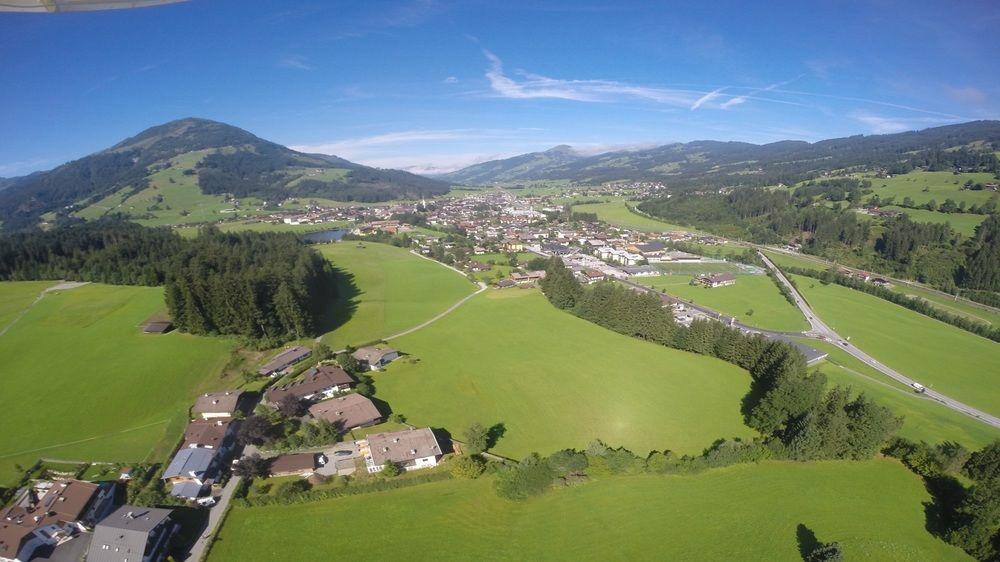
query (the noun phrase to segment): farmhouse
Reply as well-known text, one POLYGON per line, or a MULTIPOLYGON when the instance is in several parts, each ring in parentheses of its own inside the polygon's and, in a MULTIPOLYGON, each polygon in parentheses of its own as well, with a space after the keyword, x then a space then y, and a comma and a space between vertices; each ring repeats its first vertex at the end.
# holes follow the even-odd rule
POLYGON ((735 285, 736 281, 736 276, 731 273, 719 273, 717 274, 699 276, 696 281, 701 284, 711 288, 735 285))
POLYGON ((0 512, 0 561, 29 561, 39 547, 54 546, 70 540, 81 532, 89 530, 93 524, 105 514, 113 502, 114 485, 106 486, 74 480, 60 481, 42 481, 23 491, 11 506, 0 512))
POLYGON ((581 282, 588 284, 596 283, 607 279, 604 273, 595 269, 585 269, 579 272, 578 276, 581 282))
POLYGON ((172 486, 170 494, 175 497, 193 500, 201 496, 206 486, 213 482, 219 457, 219 451, 214 449, 200 448, 186 448, 180 450, 174 457, 164 472, 162 478, 172 486))
POLYGON ((273 477, 292 476, 296 476, 309 477, 319 468, 326 464, 327 459, 323 454, 317 453, 300 453, 298 454, 288 454, 275 457, 271 460, 269 471, 269 475, 273 477))
POLYGON ((372 401, 363 395, 354 393, 317 403, 309 408, 309 412, 312 417, 334 424, 342 431, 374 425, 381 420, 382 416, 372 401))
POLYGON ((381 471, 388 461, 398 465, 408 471, 432 467, 437 465, 438 461, 442 455, 442 451, 432 431, 428 428, 423 428, 370 435, 367 440, 359 442, 365 460, 367 471, 372 474, 381 471))
POLYGON ((371 370, 377 370, 383 367, 399 357, 399 353, 394 349, 382 346, 368 346, 356 350, 351 356, 358 361, 360 365, 371 370))
POLYGON ((203 448, 223 450, 228 448, 235 432, 236 424, 229 420, 220 420, 202 419, 190 422, 185 430, 184 441, 180 448, 203 448))
POLYGON ((94 529, 93 537, 86 558, 87 562, 158 562, 164 559, 169 542, 178 526, 170 518, 171 510, 167 509, 124 505, 101 521, 94 529))
POLYGON ((301 400, 309 400, 329 398, 335 394, 349 389, 355 381, 348 373, 339 367, 332 365, 320 365, 320 366, 308 369, 299 379, 284 385, 270 389, 265 394, 266 401, 271 404, 277 404, 288 395, 301 400))
POLYGON ((258 374, 262 376, 272 376, 305 359, 311 355, 311 350, 303 346, 293 346, 283 351, 275 356, 258 370, 258 374))
POLYGON ((516 285, 521 286, 530 286, 545 278, 545 271, 529 271, 524 273, 512 273, 510 277, 511 281, 516 285))
POLYGON ((242 391, 220 391, 222 392, 207 393, 198 397, 192 409, 192 413, 198 415, 203 419, 224 418, 231 418, 237 410, 239 401, 242 395, 242 391))

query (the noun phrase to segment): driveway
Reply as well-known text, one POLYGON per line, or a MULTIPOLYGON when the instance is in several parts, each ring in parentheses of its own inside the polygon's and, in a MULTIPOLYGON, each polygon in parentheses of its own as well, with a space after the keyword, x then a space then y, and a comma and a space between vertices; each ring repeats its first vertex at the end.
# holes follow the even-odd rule
POLYGON ((330 447, 321 452, 328 458, 327 464, 316 471, 318 473, 325 476, 330 476, 339 475, 343 476, 352 474, 356 471, 357 459, 361 458, 361 454, 355 441, 346 441, 330 447), (342 456, 338 456, 336 452, 341 452, 342 456), (343 455, 345 451, 351 455, 343 455))

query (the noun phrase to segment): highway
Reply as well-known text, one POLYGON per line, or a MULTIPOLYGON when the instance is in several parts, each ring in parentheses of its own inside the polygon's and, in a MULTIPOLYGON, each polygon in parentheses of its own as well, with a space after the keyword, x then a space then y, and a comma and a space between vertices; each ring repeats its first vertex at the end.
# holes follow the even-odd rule
MULTIPOLYGON (((757 252, 768 268, 772 270, 783 284, 789 288, 797 306, 810 323, 811 329, 803 335, 832 342, 859 360, 889 377, 912 388, 914 384, 920 382, 911 379, 878 361, 839 335, 818 317, 798 291, 773 262, 761 252, 757 252)), ((923 394, 928 398, 936 401, 951 409, 974 418, 993 427, 1000 428, 1000 419, 994 416, 974 408, 927 387, 923 394)))

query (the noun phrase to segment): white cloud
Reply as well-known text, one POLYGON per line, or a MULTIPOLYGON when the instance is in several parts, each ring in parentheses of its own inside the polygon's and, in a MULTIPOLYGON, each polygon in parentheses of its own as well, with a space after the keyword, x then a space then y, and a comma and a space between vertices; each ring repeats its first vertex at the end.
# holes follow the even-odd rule
POLYGON ((712 91, 706 94, 699 98, 691 105, 690 110, 696 110, 706 103, 711 101, 718 97, 725 90, 725 86, 712 91))
POLYGON ((315 68, 308 63, 306 57, 299 55, 292 55, 279 61, 279 66, 298 70, 312 70, 315 68))
POLYGON ((445 129, 441 130, 414 130, 385 133, 371 136, 351 138, 309 145, 299 145, 291 146, 295 151, 342 155, 358 152, 359 149, 389 145, 408 144, 433 141, 452 141, 465 139, 482 138, 486 136, 492 136, 488 130, 464 129, 445 129))
POLYGON ((950 123, 960 122, 960 119, 927 117, 902 117, 877 115, 860 111, 850 114, 850 117, 868 126, 872 134, 887 134, 920 129, 950 123))

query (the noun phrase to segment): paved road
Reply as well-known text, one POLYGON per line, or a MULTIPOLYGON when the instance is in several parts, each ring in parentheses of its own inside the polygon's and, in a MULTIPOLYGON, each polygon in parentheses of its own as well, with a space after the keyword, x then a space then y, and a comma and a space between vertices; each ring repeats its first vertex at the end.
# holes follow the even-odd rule
POLYGON ((242 478, 233 474, 232 476, 222 491, 218 503, 210 508, 207 526, 203 532, 196 541, 189 552, 186 560, 197 562, 201 560, 205 554, 208 545, 215 533, 228 507, 230 501, 242 478))
MULTIPOLYGON (((770 259, 759 250, 758 253, 766 265, 775 273, 779 280, 789 288, 797 306, 806 317, 811 326, 811 330, 804 335, 816 338, 830 340, 844 350, 864 363, 897 381, 911 387, 918 382, 881 363, 842 337, 820 319, 814 312, 798 291, 770 259)), ((1000 428, 1000 418, 974 408, 929 388, 924 392, 925 396, 938 402, 951 409, 967 415, 992 426, 1000 428)))

